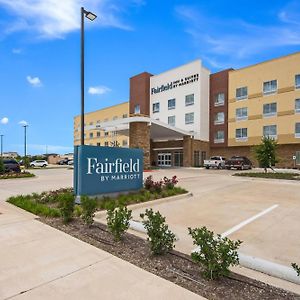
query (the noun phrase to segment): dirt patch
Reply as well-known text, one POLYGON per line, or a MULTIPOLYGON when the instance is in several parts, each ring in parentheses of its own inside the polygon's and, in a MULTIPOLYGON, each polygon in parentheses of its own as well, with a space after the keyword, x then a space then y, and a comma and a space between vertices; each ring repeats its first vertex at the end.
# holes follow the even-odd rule
POLYGON ((290 299, 298 299, 299 296, 289 292, 237 274, 232 272, 229 277, 224 277, 215 281, 210 281, 203 278, 200 274, 200 269, 198 265, 191 261, 190 257, 174 250, 163 256, 155 256, 151 255, 148 242, 132 234, 126 233, 122 241, 118 242, 114 241, 111 234, 107 230, 106 225, 97 223, 89 227, 85 226, 80 219, 76 219, 67 225, 64 225, 60 219, 41 218, 40 221, 71 235, 94 246, 110 253, 139 267, 204 297, 208 299, 217 300, 239 300, 243 299, 256 300, 271 299, 269 300, 290 299))

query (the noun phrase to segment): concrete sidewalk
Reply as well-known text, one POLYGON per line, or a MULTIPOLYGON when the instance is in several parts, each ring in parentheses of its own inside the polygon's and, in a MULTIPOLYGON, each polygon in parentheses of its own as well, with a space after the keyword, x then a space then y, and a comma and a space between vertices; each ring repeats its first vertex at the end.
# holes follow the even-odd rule
POLYGON ((11 205, 3 201, 0 201, 0 299, 57 299, 110 299, 182 299, 205 299, 172 283, 154 275, 116 257, 35 220, 35 216, 11 205))

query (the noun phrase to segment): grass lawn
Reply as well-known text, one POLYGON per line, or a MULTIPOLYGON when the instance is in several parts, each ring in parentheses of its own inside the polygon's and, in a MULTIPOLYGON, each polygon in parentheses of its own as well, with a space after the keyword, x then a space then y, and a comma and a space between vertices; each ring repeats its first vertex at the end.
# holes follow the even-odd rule
POLYGON ((0 180, 3 179, 9 179, 26 178, 35 177, 35 175, 31 173, 27 172, 22 172, 20 173, 8 173, 0 174, 0 180))
POLYGON ((233 174, 233 176, 250 177, 261 178, 276 179, 295 180, 300 180, 300 174, 298 173, 288 173, 280 172, 276 173, 274 172, 270 173, 258 172, 248 172, 246 173, 237 173, 233 174))

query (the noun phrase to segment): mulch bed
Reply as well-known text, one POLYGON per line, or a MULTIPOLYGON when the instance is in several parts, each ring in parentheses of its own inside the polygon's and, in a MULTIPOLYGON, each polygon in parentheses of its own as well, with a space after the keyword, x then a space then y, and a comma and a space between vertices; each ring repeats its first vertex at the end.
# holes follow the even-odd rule
POLYGON ((228 300, 255 299, 259 300, 266 299, 274 300, 285 299, 299 299, 299 295, 294 294, 286 291, 243 276, 232 272, 229 277, 224 277, 218 280, 212 281, 204 279, 200 274, 200 267, 192 261, 189 256, 181 253, 174 250, 163 256, 155 256, 151 255, 147 241, 132 234, 126 233, 122 241, 118 242, 114 241, 111 234, 107 230, 107 225, 96 223, 90 227, 85 226, 80 219, 75 219, 67 225, 64 225, 60 219, 39 218, 41 221, 72 236, 110 253, 141 268, 187 289, 208 299, 228 300))

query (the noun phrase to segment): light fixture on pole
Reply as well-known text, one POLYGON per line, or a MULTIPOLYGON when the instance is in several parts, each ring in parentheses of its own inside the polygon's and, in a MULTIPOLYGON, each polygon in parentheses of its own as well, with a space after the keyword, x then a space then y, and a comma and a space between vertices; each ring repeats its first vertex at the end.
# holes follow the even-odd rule
POLYGON ((21 126, 25 127, 24 128, 24 166, 26 169, 26 165, 27 149, 27 130, 28 124, 25 124, 21 126))
POLYGON ((1 140, 1 157, 3 157, 3 136, 5 135, 1 134, 0 136, 1 140))
POLYGON ((94 21, 97 17, 93 12, 87 11, 82 7, 81 8, 81 141, 80 145, 84 145, 84 17, 88 18, 90 21, 94 21))

